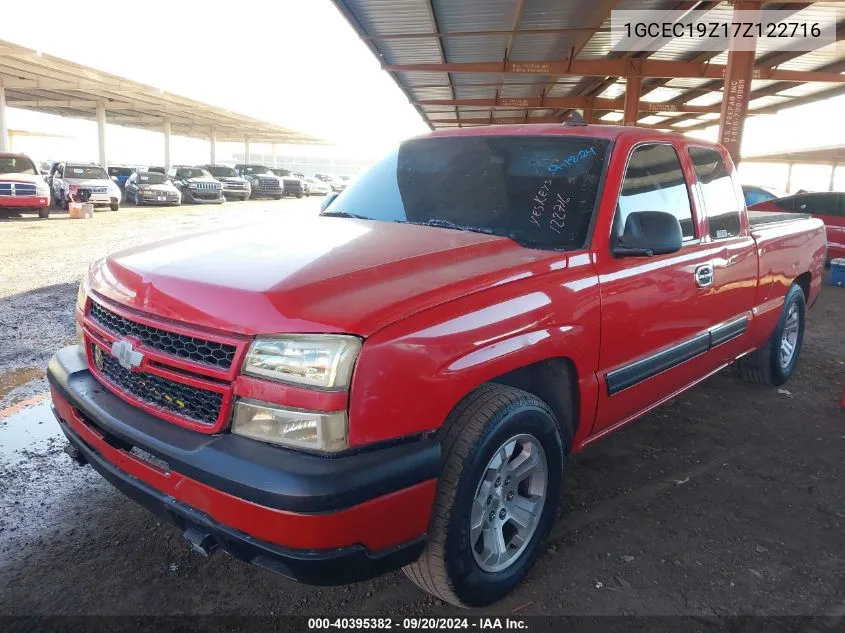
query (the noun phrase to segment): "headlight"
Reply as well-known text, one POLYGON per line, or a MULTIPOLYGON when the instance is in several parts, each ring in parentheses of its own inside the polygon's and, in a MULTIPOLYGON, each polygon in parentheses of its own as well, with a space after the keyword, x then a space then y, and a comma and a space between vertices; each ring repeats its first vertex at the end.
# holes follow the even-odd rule
POLYGON ((198 187, 197 183, 188 183, 189 188, 194 189, 198 187))
POLYGON ((258 440, 290 447, 328 452, 335 452, 348 448, 346 411, 334 412, 316 412, 294 409, 282 408, 269 404, 246 400, 241 400, 236 403, 231 432, 235 434, 258 440))
POLYGON ((296 383, 326 389, 345 389, 349 386, 354 365, 361 348, 361 340, 353 336, 335 335, 292 335, 282 338, 266 338, 256 339, 249 349, 244 366, 244 373, 279 381, 296 383))

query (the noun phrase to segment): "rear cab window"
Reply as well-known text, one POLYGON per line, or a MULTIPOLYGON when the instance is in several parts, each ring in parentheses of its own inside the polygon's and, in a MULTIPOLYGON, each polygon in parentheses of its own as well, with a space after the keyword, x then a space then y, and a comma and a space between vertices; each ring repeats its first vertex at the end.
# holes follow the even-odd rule
POLYGON ((677 150, 673 145, 666 143, 647 143, 636 146, 630 154, 621 186, 613 227, 613 236, 614 242, 623 234, 626 221, 631 213, 643 211, 659 211, 672 214, 677 218, 681 227, 684 242, 690 242, 697 239, 695 222, 690 201, 688 185, 677 150))
POLYGON ((597 206, 598 194, 610 145, 607 139, 561 135, 537 137, 490 136, 432 137, 407 141, 337 197, 325 215, 346 214, 373 220, 421 224, 474 231, 509 237, 527 247, 563 250, 574 250, 584 247, 597 206))
POLYGON ((711 239, 716 240, 739 236, 742 228, 741 210, 744 205, 744 199, 738 184, 734 179, 721 153, 714 149, 698 146, 690 146, 688 150, 695 170, 709 224, 709 232, 711 239))

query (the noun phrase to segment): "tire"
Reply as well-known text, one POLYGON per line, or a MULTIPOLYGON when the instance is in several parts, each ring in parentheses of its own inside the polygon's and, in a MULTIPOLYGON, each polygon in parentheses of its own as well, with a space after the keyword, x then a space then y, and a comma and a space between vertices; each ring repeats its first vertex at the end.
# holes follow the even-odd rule
POLYGON ((803 291, 799 285, 793 283, 786 295, 780 317, 773 333, 763 347, 739 359, 737 365, 741 377, 750 383, 780 386, 787 382, 795 371, 802 347, 805 324, 806 302, 803 291), (788 334, 791 339, 794 333, 793 351, 787 361, 783 352, 783 342, 788 334))
MULTIPOLYGON (((471 392, 452 412, 444 425, 443 462, 429 528, 429 539, 421 558, 402 569, 406 576, 423 590, 445 601, 459 606, 476 607, 488 605, 501 599, 518 585, 531 568, 554 521, 563 479, 563 460, 566 445, 571 440, 570 423, 565 423, 562 430, 548 405, 533 395, 522 390, 496 384, 486 384, 471 392), (513 448, 507 467, 491 466, 499 450, 518 438, 530 438, 536 443, 527 454, 533 456, 535 450, 545 458, 545 497, 532 530, 517 552, 511 553, 513 536, 503 541, 506 555, 512 557, 502 569, 483 568, 487 542, 489 520, 504 516, 512 529, 516 525, 506 509, 514 509, 511 499, 514 488, 505 493, 510 477, 503 479, 509 466, 522 463, 516 459, 523 453, 513 448), (478 538, 474 543, 470 525, 473 508, 479 511, 478 538), (480 506, 474 502, 479 494, 484 500, 480 506), (489 486, 489 495, 485 496, 483 486, 489 486), (501 478, 492 468, 501 469, 501 478)), ((516 483, 518 489, 529 478, 516 483)))
POLYGON ((118 211, 119 209, 119 202, 117 203, 110 203, 110 207, 111 211, 118 211))
POLYGON ((301 193, 297 193, 296 195, 296 199, 297 197, 298 199, 303 197, 303 194, 301 193))
POLYGON ((277 195, 273 196, 275 200, 282 200, 284 197, 283 193, 282 195, 277 195))
POLYGON ((45 219, 49 218, 50 213, 50 209, 48 207, 46 208, 42 208, 38 209, 38 214, 39 218, 45 219))

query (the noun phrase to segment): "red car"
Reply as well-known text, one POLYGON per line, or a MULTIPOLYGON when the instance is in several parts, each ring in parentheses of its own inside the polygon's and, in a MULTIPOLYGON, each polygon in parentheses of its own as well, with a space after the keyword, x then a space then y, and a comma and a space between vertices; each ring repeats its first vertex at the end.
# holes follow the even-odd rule
POLYGON ((818 192, 798 194, 755 204, 747 207, 751 210, 771 212, 806 213, 818 218, 824 222, 826 228, 828 255, 828 259, 845 258, 845 193, 835 192, 818 192))
POLYGON ((328 204, 321 217, 278 218, 272 223, 178 238, 118 253, 94 263, 80 288, 76 312, 79 344, 59 350, 48 366, 53 403, 72 458, 90 465, 132 498, 175 522, 196 551, 207 554, 217 549, 297 580, 321 584, 347 583, 402 566, 418 586, 454 604, 475 606, 495 602, 517 586, 539 554, 557 512, 566 458, 733 362, 749 381, 779 386, 792 376, 801 350, 806 310, 818 297, 824 262, 824 226, 818 219, 748 218, 731 159, 720 145, 633 127, 528 125, 450 130, 407 141, 328 204))
POLYGON ((40 174, 34 162, 27 156, 22 154, 0 153, 0 209, 29 210, 37 211, 41 218, 49 217, 50 194, 48 185, 40 174))

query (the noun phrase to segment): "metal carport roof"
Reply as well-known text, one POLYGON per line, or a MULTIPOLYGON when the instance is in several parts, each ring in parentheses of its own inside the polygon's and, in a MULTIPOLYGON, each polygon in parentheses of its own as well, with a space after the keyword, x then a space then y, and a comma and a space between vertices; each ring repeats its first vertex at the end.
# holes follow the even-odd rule
MULTIPOLYGON (((432 128, 523 122, 532 123, 560 121, 570 109, 588 109, 597 120, 621 121, 627 77, 642 78, 637 125, 684 131, 718 124, 727 51, 696 52, 680 40, 670 40, 655 52, 612 52, 609 12, 614 9, 702 10, 711 15, 731 16, 732 3, 719 1, 596 0, 332 0, 432 128)), ((811 52, 783 49, 769 41, 757 44, 749 114, 760 114, 845 93, 845 50, 831 46, 811 52)), ((805 0, 797 2, 763 2, 763 9, 779 9, 809 17, 813 12, 834 11, 842 3, 805 0)), ((845 36, 845 22, 837 22, 837 40, 845 36)))
POLYGON ((146 85, 29 49, 0 39, 0 88, 4 89, 6 106, 95 121, 98 107, 104 109, 107 123, 162 132, 165 120, 169 121, 171 133, 195 138, 210 139, 212 131, 217 141, 243 141, 248 137, 250 141, 260 143, 323 143, 320 139, 264 121, 177 95, 146 85))

